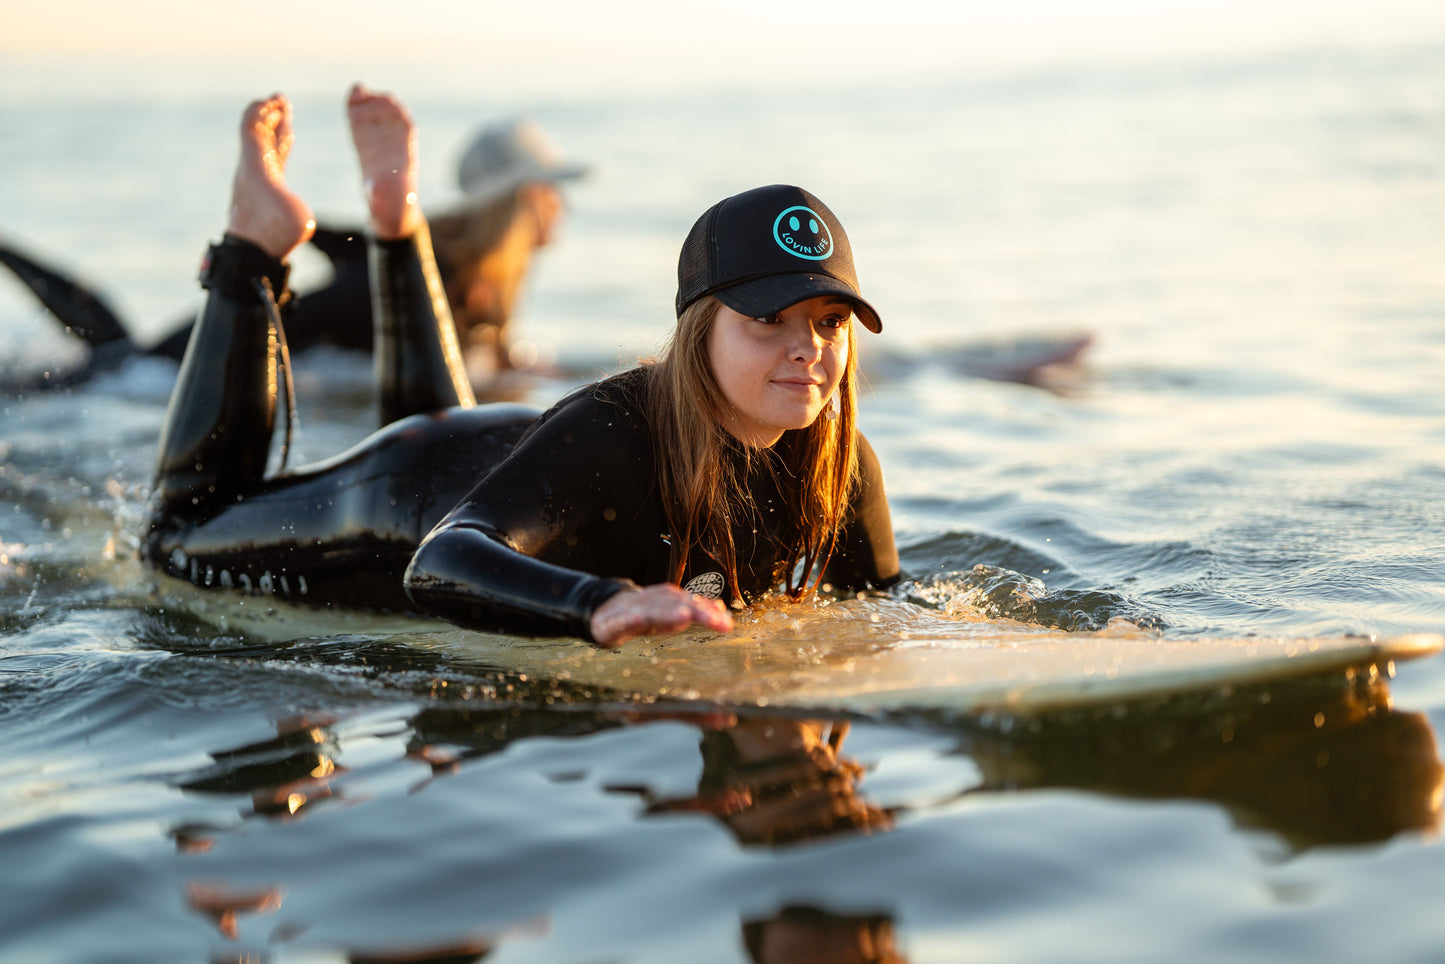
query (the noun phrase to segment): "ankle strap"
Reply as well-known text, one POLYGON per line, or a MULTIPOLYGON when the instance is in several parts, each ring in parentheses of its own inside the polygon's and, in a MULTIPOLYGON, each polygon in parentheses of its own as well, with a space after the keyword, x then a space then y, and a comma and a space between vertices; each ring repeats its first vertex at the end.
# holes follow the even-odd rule
POLYGON ((202 287, 244 303, 259 303, 262 299, 255 282, 259 279, 266 279, 278 307, 286 304, 292 296, 286 282, 289 276, 289 265, 270 255, 253 242, 226 233, 220 244, 209 245, 200 267, 199 280, 202 287))

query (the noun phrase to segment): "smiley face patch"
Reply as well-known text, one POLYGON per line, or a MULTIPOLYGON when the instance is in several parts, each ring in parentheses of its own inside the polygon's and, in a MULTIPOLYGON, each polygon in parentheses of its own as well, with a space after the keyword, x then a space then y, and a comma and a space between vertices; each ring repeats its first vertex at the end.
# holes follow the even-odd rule
POLYGON ((834 245, 830 230, 822 217, 808 207, 799 205, 784 209, 775 220, 773 228, 774 241, 787 253, 806 260, 821 261, 833 254, 834 245))

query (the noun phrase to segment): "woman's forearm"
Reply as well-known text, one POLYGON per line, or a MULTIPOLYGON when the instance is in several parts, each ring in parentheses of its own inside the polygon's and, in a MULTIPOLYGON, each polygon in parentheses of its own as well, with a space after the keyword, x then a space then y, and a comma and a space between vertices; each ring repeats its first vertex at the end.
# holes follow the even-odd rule
POLYGON ((419 547, 404 577, 406 593, 421 610, 469 629, 527 636, 574 636, 594 642, 590 621, 595 609, 622 590, 636 587, 630 580, 599 577, 538 560, 509 546, 501 534, 460 522, 440 525, 419 547))

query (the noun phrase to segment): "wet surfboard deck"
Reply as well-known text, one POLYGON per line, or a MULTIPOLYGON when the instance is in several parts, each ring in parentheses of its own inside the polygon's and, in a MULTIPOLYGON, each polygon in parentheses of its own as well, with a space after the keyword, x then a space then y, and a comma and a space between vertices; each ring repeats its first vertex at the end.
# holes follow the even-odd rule
POLYGON ((797 673, 775 700, 797 706, 845 705, 861 709, 946 709, 972 713, 997 712, 1026 713, 1146 699, 1328 676, 1348 680, 1357 672, 1394 677, 1394 663, 1441 652, 1442 642, 1439 636, 1417 635, 1386 638, 1236 639, 1149 639, 1067 635, 1058 637, 1000 638, 972 649, 911 647, 891 649, 853 667, 846 682, 829 673, 797 673))
MULTIPOLYGON (((856 612, 844 618, 788 617, 774 611, 723 637, 688 636, 631 642, 611 653, 577 645, 564 652, 510 642, 506 647, 508 664, 540 675, 608 687, 634 697, 699 700, 723 704, 866 712, 911 709, 977 713, 996 711, 1027 713, 1311 678, 1336 677, 1343 683, 1359 673, 1393 676, 1395 663, 1441 652, 1445 638, 1430 633, 1387 637, 1171 639, 1141 632, 1066 633, 1017 624, 948 621, 929 617, 861 619, 856 612)), ((496 652, 492 645, 450 634, 446 646, 450 651, 496 652)))
POLYGON ((1168 698, 1172 694, 1224 693, 1257 684, 1291 685, 1313 679, 1344 685, 1362 673, 1369 679, 1392 677, 1396 662, 1429 656, 1445 650, 1445 636, 1427 633, 1380 638, 1356 636, 1322 637, 1168 638, 1125 625, 1098 633, 1067 633, 1032 625, 945 612, 886 597, 815 606, 777 605, 740 613, 737 629, 726 635, 698 632, 634 640, 607 652, 577 640, 520 638, 465 631, 430 621, 309 607, 203 590, 166 580, 175 590, 168 599, 225 630, 272 641, 351 637, 383 641, 536 681, 557 680, 570 692, 591 691, 596 698, 635 701, 698 701, 723 705, 850 712, 938 710, 962 714, 997 712, 1022 714, 1168 698))

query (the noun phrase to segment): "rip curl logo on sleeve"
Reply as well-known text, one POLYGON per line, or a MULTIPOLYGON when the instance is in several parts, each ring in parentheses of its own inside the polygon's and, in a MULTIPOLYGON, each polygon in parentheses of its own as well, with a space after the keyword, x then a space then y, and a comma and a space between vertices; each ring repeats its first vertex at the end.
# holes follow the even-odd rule
POLYGON ((724 582, 723 574, 719 572, 708 572, 696 576, 683 587, 684 591, 698 595, 716 599, 721 598, 724 582))
POLYGON ((800 258, 817 261, 824 260, 833 253, 834 245, 830 230, 822 217, 806 206, 792 206, 779 213, 773 227, 773 236, 777 244, 786 252, 800 258))

